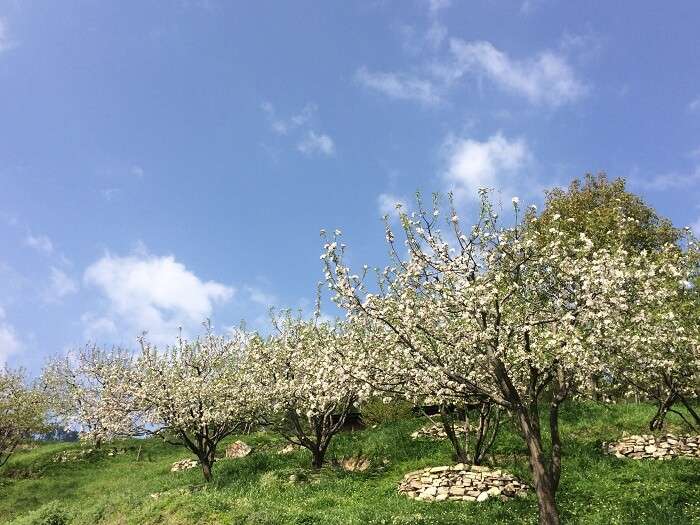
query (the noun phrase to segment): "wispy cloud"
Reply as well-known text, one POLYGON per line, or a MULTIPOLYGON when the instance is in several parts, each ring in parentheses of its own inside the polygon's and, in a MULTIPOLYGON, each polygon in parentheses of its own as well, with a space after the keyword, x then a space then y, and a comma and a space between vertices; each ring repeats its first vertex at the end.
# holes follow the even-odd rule
POLYGON ((6 321, 4 308, 0 307, 0 366, 4 366, 11 355, 20 353, 23 347, 22 343, 19 338, 13 326, 6 321))
POLYGON ((683 188, 696 187, 700 182, 700 166, 696 166, 690 172, 671 172, 658 175, 646 180, 638 180, 637 183, 645 189, 657 191, 664 191, 683 188))
POLYGON ((309 157, 314 156, 333 156, 335 152, 335 144, 330 135, 316 130, 315 122, 318 108, 315 104, 309 103, 300 111, 286 118, 280 117, 271 102, 262 102, 261 107, 272 130, 279 135, 296 137, 296 150, 309 157))
POLYGON ((551 51, 543 51, 533 57, 522 60, 515 60, 489 42, 485 41, 466 42, 459 39, 452 39, 450 43, 451 52, 455 60, 453 73, 455 78, 470 75, 484 76, 503 89, 511 93, 526 97, 532 104, 556 107, 579 100, 588 93, 589 88, 577 77, 564 55, 551 51))
POLYGON ((314 104, 309 103, 299 112, 287 118, 279 117, 274 107, 270 102, 266 101, 261 104, 261 108, 265 114, 272 129, 277 133, 284 136, 294 130, 309 124, 319 108, 314 104))
POLYGON ((78 290, 78 284, 70 276, 60 269, 52 266, 50 269, 50 285, 44 296, 46 301, 51 302, 58 301, 67 296, 76 293, 78 290))
POLYGON ((8 50, 16 46, 16 41, 12 40, 10 36, 7 22, 5 18, 0 17, 0 53, 8 50))
POLYGON ((355 77, 357 81, 365 87, 397 100, 410 100, 417 101, 426 105, 434 105, 439 103, 441 99, 438 88, 434 81, 427 79, 401 73, 385 72, 372 72, 363 66, 357 70, 355 77))
POLYGON ((377 199, 378 208, 381 215, 383 216, 398 217, 400 211, 407 212, 408 210, 406 199, 396 195, 388 193, 381 193, 377 199))
POLYGON ((54 249, 53 243, 49 237, 45 235, 34 235, 30 232, 28 232, 24 239, 25 245, 34 249, 44 254, 49 255, 53 253, 54 249))
POLYGON ((332 156, 335 152, 335 145, 331 137, 322 133, 317 133, 312 130, 308 130, 306 134, 297 145, 298 150, 307 156, 321 155, 324 156, 332 156))
POLYGON ((688 111, 692 112, 696 112, 700 111, 700 96, 699 96, 694 99, 688 104, 688 111))

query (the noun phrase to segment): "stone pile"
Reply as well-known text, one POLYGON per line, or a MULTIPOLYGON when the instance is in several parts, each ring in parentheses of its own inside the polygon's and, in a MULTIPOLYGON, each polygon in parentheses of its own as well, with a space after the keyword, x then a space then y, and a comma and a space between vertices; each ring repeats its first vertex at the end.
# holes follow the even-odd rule
POLYGON ((277 451, 277 454, 282 455, 290 454, 302 449, 301 448, 300 446, 290 443, 285 446, 277 451))
MULTIPOLYGON (((432 439, 436 440, 447 439, 447 436, 442 425, 440 424, 433 424, 421 428, 411 434, 411 438, 415 440, 418 439, 432 439)), ((457 424, 454 429, 457 436, 463 436, 467 434, 463 424, 457 424)))
POLYGON ((172 464, 171 468, 171 472, 177 472, 192 469, 198 467, 199 464, 197 460, 193 459, 183 459, 172 464))
POLYGON ((603 443, 603 451, 619 458, 668 460, 677 457, 683 457, 700 458, 700 435, 677 436, 672 433, 657 437, 652 435, 631 435, 613 443, 603 443))
POLYGON ((252 447, 242 441, 236 441, 227 447, 225 451, 225 457, 228 459, 233 459, 240 458, 244 457, 248 455, 252 452, 252 447))
POLYGON ((349 472, 363 472, 367 470, 371 465, 371 461, 367 458, 363 456, 350 456, 352 457, 342 458, 339 462, 342 469, 349 472))
POLYGON ((399 486, 399 492, 417 500, 426 501, 441 501, 445 500, 460 501, 473 501, 482 502, 492 497, 499 497, 503 502, 517 496, 525 496, 528 489, 527 485, 513 476, 500 470, 495 470, 482 466, 471 466, 459 463, 453 466, 443 466, 427 468, 406 474, 399 486))

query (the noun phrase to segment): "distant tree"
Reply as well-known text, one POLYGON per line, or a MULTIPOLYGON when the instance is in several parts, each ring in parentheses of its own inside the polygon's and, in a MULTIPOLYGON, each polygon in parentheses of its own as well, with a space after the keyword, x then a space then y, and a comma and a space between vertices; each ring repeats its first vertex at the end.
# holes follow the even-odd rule
POLYGON ((312 453, 312 467, 318 469, 322 467, 326 453, 333 437, 341 431, 347 418, 358 402, 359 388, 358 381, 345 371, 338 359, 340 348, 350 343, 339 324, 297 318, 287 311, 273 321, 278 332, 267 338, 256 338, 250 347, 248 367, 257 384, 265 419, 291 443, 306 448, 312 453))
POLYGON ((131 365, 131 355, 128 351, 118 348, 106 350, 92 344, 66 355, 53 358, 48 361, 43 370, 41 380, 50 401, 51 419, 67 429, 77 429, 82 438, 91 440, 98 448, 102 442, 118 436, 131 434, 131 418, 128 413, 109 410, 109 405, 118 405, 118 402, 109 396, 117 396, 117 388, 131 365), (113 416, 111 421, 106 420, 109 413, 113 416))
POLYGON ((18 445, 46 428, 45 418, 47 406, 46 397, 39 387, 27 384, 26 373, 22 370, 11 370, 7 368, 0 370, 0 466, 4 465, 16 449, 18 445))

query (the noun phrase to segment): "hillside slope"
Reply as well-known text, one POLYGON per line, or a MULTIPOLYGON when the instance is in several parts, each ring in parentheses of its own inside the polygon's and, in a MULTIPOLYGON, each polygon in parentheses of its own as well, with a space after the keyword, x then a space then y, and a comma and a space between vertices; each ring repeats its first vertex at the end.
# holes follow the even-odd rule
MULTIPOLYGON (((330 464, 319 473, 309 471, 310 456, 303 450, 282 456, 276 452, 285 444, 275 434, 265 432, 236 437, 254 446, 254 452, 246 458, 216 462, 213 484, 204 485, 199 469, 170 473, 171 463, 189 456, 183 449, 152 440, 131 440, 108 444, 98 452, 77 444, 46 444, 16 454, 0 473, 0 523, 23 524, 261 524, 430 524, 537 523, 537 504, 534 495, 504 503, 493 499, 484 503, 412 501, 396 492, 397 484, 404 474, 418 468, 452 463, 448 444, 411 440, 410 433, 427 422, 423 419, 408 419, 361 431, 349 432, 338 436, 329 454, 330 459, 361 453, 372 461, 368 471, 352 474, 330 464)), ((623 460, 601 454, 600 442, 619 438, 623 431, 641 433, 653 408, 642 405, 623 405, 604 407, 588 404, 568 406, 562 419, 565 450, 562 484, 558 498, 564 523, 599 524, 681 524, 700 523, 700 464, 697 460, 645 461, 623 460)), ((499 465, 527 481, 526 453, 511 428, 505 427, 493 451, 499 465)))

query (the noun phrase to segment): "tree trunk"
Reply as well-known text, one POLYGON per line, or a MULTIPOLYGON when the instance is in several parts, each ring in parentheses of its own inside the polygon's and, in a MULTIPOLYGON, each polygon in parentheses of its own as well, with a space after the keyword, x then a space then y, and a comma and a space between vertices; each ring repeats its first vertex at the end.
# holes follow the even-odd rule
POLYGON ((204 478, 207 483, 212 481, 212 464, 209 460, 205 458, 206 459, 200 459, 200 461, 204 478))
POLYGON ((317 447, 311 450, 312 454, 312 466, 315 470, 319 470, 322 466, 324 461, 326 451, 326 447, 317 447))
POLYGON ((664 399, 659 400, 657 411, 656 413, 649 423, 649 427, 651 431, 660 430, 663 428, 666 416, 670 408, 672 407, 676 400, 676 394, 670 394, 664 399))
POLYGON ((454 421, 452 417, 448 412, 447 408, 443 405, 440 405, 440 411, 441 421, 445 432, 453 448, 457 461, 461 463, 471 463, 465 445, 456 434, 454 427, 454 421))
POLYGON ((682 403, 686 408, 694 420, 695 423, 695 427, 700 429, 700 415, 696 412, 688 401, 684 395, 679 395, 680 399, 682 403))
POLYGON ((519 422, 528 448, 529 456, 529 462, 535 489, 538 500, 539 516, 539 525, 560 525, 559 515, 555 500, 555 491, 549 470, 547 467, 543 451, 541 437, 538 431, 534 429, 529 420, 529 416, 526 413, 522 412, 518 414, 519 422))

